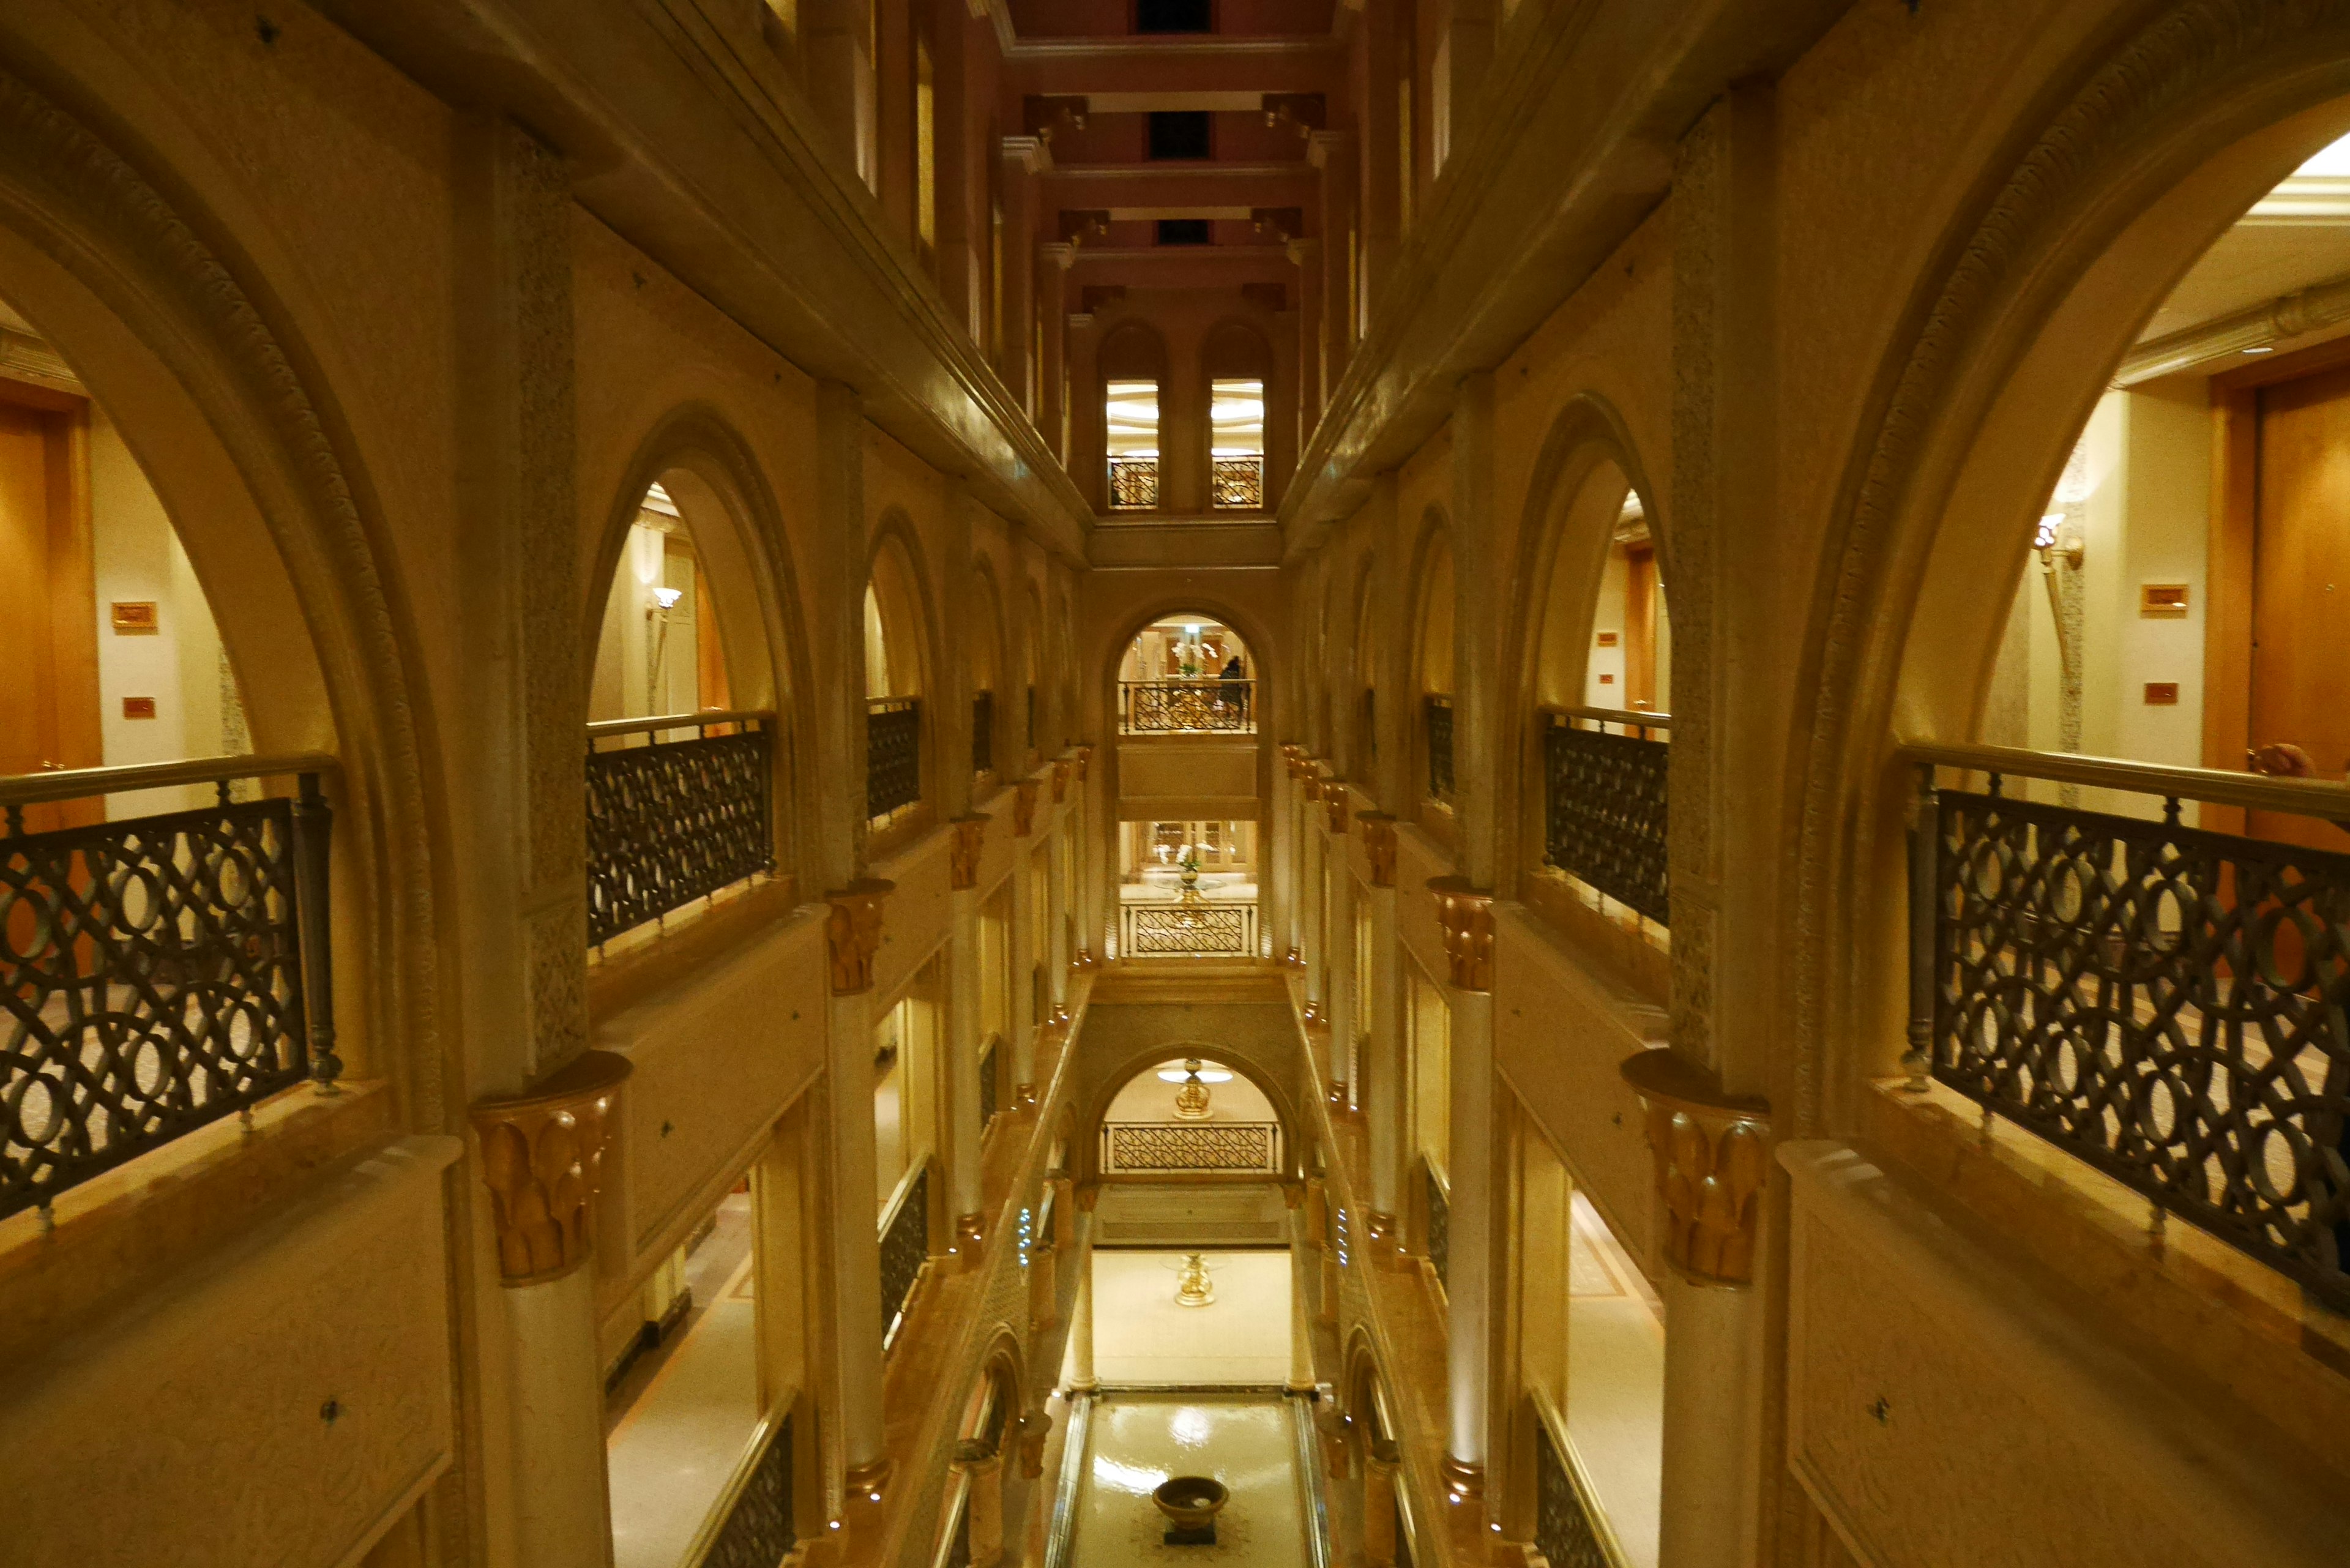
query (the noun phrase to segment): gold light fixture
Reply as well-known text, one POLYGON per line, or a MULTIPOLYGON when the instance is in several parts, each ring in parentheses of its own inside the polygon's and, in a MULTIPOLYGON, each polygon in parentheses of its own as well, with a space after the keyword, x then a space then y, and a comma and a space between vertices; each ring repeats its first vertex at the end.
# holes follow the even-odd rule
POLYGON ((1175 1116, 1186 1120, 1206 1120, 1211 1116, 1211 1091, 1201 1075, 1203 1061, 1193 1057, 1185 1061, 1185 1074, 1174 1095, 1175 1116))
POLYGON ((1211 1278, 1211 1272, 1201 1253, 1187 1254, 1180 1270, 1175 1298, 1179 1305, 1199 1307, 1212 1303, 1215 1299, 1211 1278))

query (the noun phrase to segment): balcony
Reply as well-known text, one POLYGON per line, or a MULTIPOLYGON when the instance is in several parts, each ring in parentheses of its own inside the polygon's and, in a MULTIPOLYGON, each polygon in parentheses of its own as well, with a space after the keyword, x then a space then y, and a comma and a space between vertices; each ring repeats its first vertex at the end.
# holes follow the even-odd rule
POLYGON ((1668 784, 1669 714, 1600 709, 1545 709, 1543 732, 1545 794, 1545 862, 1660 926, 1669 926, 1668 784))
POLYGON ((695 713, 606 722, 587 725, 588 941, 593 947, 774 867, 771 794, 773 715, 764 711, 713 711, 695 713))
POLYGON ((1430 693, 1423 698, 1423 728, 1428 772, 1427 783, 1429 797, 1440 802, 1451 802, 1454 794, 1453 738, 1453 699, 1450 694, 1430 693))
POLYGON ((1159 504, 1159 472, 1157 456, 1143 457, 1112 457, 1108 464, 1110 506, 1113 511, 1146 511, 1157 509, 1159 504))
POLYGON ((1253 680, 1201 677, 1171 680, 1120 681, 1119 733, 1127 735, 1178 733, 1255 733, 1253 680))
POLYGON ((885 823, 916 804, 921 798, 920 704, 919 697, 869 699, 867 716, 867 798, 868 820, 885 823))
POLYGON ((1262 511, 1264 507, 1264 460, 1262 454, 1214 457, 1211 462, 1211 506, 1217 510, 1262 511))

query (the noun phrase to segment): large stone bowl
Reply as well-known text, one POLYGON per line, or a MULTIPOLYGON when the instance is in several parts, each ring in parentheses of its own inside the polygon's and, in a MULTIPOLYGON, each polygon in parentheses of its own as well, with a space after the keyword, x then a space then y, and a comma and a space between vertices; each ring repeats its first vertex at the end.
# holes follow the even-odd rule
POLYGON ((1153 1501, 1175 1529, 1188 1531, 1210 1529, 1218 1511, 1228 1502, 1230 1494, 1224 1484, 1209 1477, 1177 1476, 1160 1484, 1151 1494, 1153 1501))

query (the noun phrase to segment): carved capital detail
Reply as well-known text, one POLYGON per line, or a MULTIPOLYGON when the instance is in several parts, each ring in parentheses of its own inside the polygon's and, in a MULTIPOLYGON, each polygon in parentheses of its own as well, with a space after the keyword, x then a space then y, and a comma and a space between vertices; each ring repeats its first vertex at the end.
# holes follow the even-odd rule
POLYGON ((985 833, 991 819, 983 814, 957 817, 952 823, 953 837, 950 848, 951 890, 969 890, 976 887, 984 845, 985 833))
POLYGON ((1620 1073, 1642 1100, 1659 1203, 1666 1216, 1665 1250, 1668 1262, 1696 1282, 1740 1286, 1752 1283, 1762 1198, 1770 1164, 1770 1105, 1765 1099, 1724 1094, 1712 1075, 1664 1048, 1641 1051, 1621 1064, 1620 1073))
POLYGON ((1395 816, 1383 812, 1365 812, 1358 817, 1367 855, 1372 885, 1377 888, 1394 888, 1399 842, 1395 816))
POLYGON ((1072 764, 1066 759, 1055 759, 1051 765, 1051 798, 1053 805, 1064 804, 1072 764))
POLYGON ((592 1251, 593 1209, 608 1123, 619 1086, 632 1068, 626 1057, 590 1050, 523 1096, 477 1103, 470 1117, 481 1143, 483 1176, 490 1192, 502 1282, 512 1288, 563 1277, 587 1260, 592 1251))
POLYGON ((1094 748, 1091 744, 1078 746, 1075 752, 1073 776, 1076 781, 1081 784, 1087 778, 1090 760, 1094 748))
POLYGON ((1333 780, 1326 782, 1320 793, 1326 809, 1328 831, 1334 835, 1344 836, 1349 831, 1350 804, 1349 793, 1340 781, 1333 780))
POLYGON ((1482 992, 1492 990, 1493 938, 1492 893, 1476 889, 1464 877, 1448 877, 1430 879, 1428 886, 1436 901, 1450 967, 1450 982, 1458 989, 1482 992))
POLYGON ((868 878, 854 882, 845 888, 827 892, 825 896, 831 908, 827 928, 833 995, 852 995, 869 990, 873 983, 873 964, 881 939, 885 898, 895 889, 892 882, 868 878))
POLYGON ((1032 835, 1040 782, 1033 778, 1024 778, 1014 783, 1014 836, 1025 837, 1032 835))

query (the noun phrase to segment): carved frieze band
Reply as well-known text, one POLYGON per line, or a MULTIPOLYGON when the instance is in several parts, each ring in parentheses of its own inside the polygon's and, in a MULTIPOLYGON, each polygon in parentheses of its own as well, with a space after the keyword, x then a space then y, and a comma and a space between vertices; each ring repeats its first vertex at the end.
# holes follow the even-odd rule
POLYGON ((585 1262, 592 1251, 593 1208, 600 1173, 600 1160, 619 1089, 631 1070, 628 1060, 611 1053, 593 1051, 582 1054, 529 1095, 482 1103, 473 1107, 470 1117, 481 1142, 484 1181, 490 1191, 502 1282, 520 1287, 560 1277, 585 1262))
POLYGON ((825 895, 831 908, 827 926, 833 995, 854 995, 870 989, 874 981, 873 965, 881 939, 885 898, 895 889, 892 882, 868 877, 825 895))
POLYGON ((1492 990, 1493 940, 1492 893, 1474 888, 1465 878, 1448 877, 1430 879, 1427 886, 1435 898, 1448 959, 1450 984, 1461 990, 1482 992, 1492 990))
POLYGON ((1664 1218, 1667 1262, 1698 1283, 1742 1286, 1752 1283, 1771 1140, 1769 1103, 1759 1098, 1724 1094, 1712 1075, 1668 1049, 1641 1051, 1623 1063, 1620 1073, 1641 1098, 1653 1162, 1657 1194, 1664 1218))

